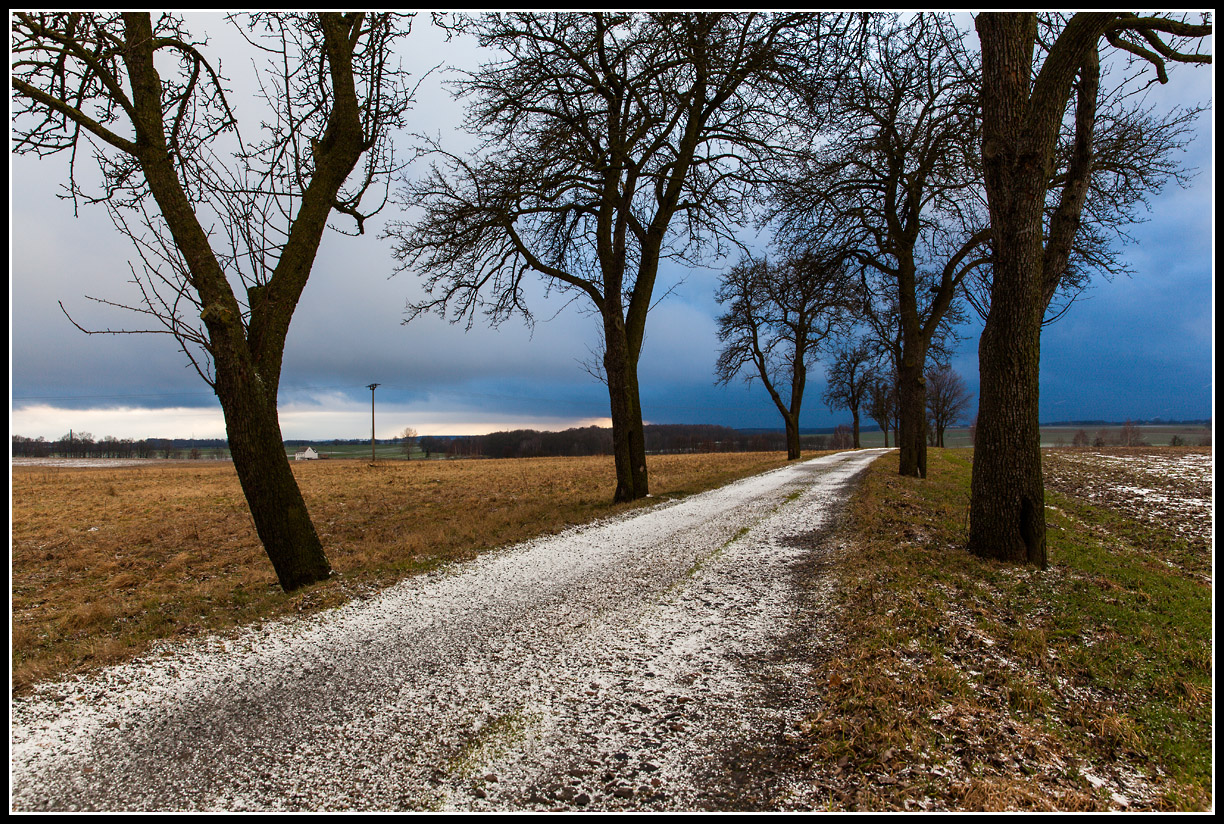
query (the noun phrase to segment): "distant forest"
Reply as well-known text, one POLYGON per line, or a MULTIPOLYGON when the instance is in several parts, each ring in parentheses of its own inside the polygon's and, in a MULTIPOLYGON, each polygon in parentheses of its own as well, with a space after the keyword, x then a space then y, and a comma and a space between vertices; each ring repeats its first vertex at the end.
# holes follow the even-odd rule
MULTIPOLYGON (((609 455, 613 453, 612 429, 592 426, 555 432, 530 430, 499 431, 480 436, 458 437, 424 436, 418 439, 419 448, 428 456, 436 454, 461 455, 478 455, 491 458, 609 455)), ((786 447, 784 431, 744 431, 716 425, 646 425, 644 429, 646 452, 652 454, 752 451, 784 451, 786 447)), ((828 448, 830 435, 811 434, 802 437, 806 449, 828 448)))
MULTIPOLYGON (((591 426, 560 431, 542 431, 527 429, 500 431, 474 436, 421 436, 414 439, 416 449, 427 458, 440 457, 474 457, 499 458, 589 456, 613 454, 612 429, 591 426)), ((785 433, 781 430, 741 430, 715 425, 679 425, 648 425, 644 428, 646 451, 652 454, 675 454, 705 452, 785 451, 785 433)), ((812 433, 802 435, 804 449, 824 449, 837 442, 849 439, 848 427, 840 427, 831 434, 812 433)), ((369 444, 368 439, 324 441, 285 441, 289 447, 369 444)), ((379 439, 380 444, 403 443, 403 439, 379 439)))
POLYGON ((1039 425, 1045 427, 1079 427, 1094 426, 1115 427, 1130 424, 1138 426, 1201 426, 1210 427, 1212 423, 1211 418, 1183 420, 1165 420, 1157 418, 1149 420, 1142 419, 1134 420, 1128 420, 1123 422, 1100 420, 1077 420, 1050 422, 1043 422, 1039 425))
POLYGON ((173 439, 151 438, 138 440, 130 439, 118 439, 111 436, 96 439, 88 432, 67 434, 52 442, 40 437, 33 439, 18 435, 12 435, 12 457, 111 458, 214 459, 229 459, 228 442, 224 439, 173 439))
MULTIPOLYGON (((501 458, 612 455, 612 429, 592 426, 561 431, 516 430, 495 432, 477 436, 421 436, 415 439, 414 455, 418 451, 426 457, 472 457, 501 458)), ((12 457, 212 459, 229 459, 228 442, 223 439, 118 439, 108 436, 96 440, 89 432, 67 434, 54 441, 12 435, 12 457)), ((714 425, 676 425, 649 425, 645 426, 646 451, 651 454, 668 454, 787 450, 783 430, 739 429, 714 425)), ((803 450, 851 448, 853 442, 847 425, 830 430, 800 431, 803 450)), ((1122 424, 1100 421, 1073 421, 1043 424, 1048 427, 1091 427, 1095 428, 1137 426, 1210 426, 1210 419, 1187 421, 1141 421, 1122 424)), ((341 445, 368 445, 369 439, 296 440, 285 440, 286 447, 341 445)), ((1097 432, 1097 445, 1120 442, 1115 438, 1104 438, 1104 432, 1097 432)), ((403 443, 402 438, 379 439, 378 444, 403 443)))
MULTIPOLYGON (((416 439, 416 447, 427 457, 484 457, 491 458, 612 455, 612 429, 592 426, 558 431, 517 430, 496 432, 477 436, 422 436, 416 439)), ((53 441, 12 435, 12 456, 17 457, 111 458, 228 458, 228 443, 223 439, 119 439, 109 436, 96 440, 90 433, 72 433, 53 441)), ((714 425, 649 425, 645 427, 646 450, 653 454, 673 453, 752 451, 785 451, 785 434, 780 430, 740 430, 714 425)), ((803 448, 813 450, 828 448, 846 438, 844 426, 830 434, 802 434, 803 448)), ((286 440, 286 447, 318 446, 330 444, 369 444, 368 439, 334 439, 330 440, 286 440)), ((402 439, 379 439, 379 443, 402 443, 402 439)))

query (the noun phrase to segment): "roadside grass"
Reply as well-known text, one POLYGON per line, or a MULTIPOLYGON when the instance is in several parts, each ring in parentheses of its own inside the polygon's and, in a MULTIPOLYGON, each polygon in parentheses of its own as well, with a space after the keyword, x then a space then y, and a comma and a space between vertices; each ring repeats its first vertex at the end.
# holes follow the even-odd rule
POLYGON ((406 576, 475 557, 479 553, 668 498, 685 496, 787 464, 783 453, 724 453, 651 457, 649 466, 654 497, 631 504, 612 505, 614 477, 612 458, 576 458, 395 462, 341 461, 293 462, 293 468, 336 574, 328 581, 288 595, 281 592, 255 531, 231 463, 192 462, 140 467, 77 469, 15 466, 11 471, 11 683, 15 695, 27 692, 35 683, 126 660, 148 651, 154 642, 222 632, 247 623, 325 608, 370 594, 406 576))
POLYGON ((1206 810, 1212 808, 1212 590, 1202 573, 1210 548, 1122 512, 1047 489, 1049 571, 1020 568, 976 558, 965 551, 971 455, 970 450, 930 450, 928 480, 899 477, 896 454, 875 461, 854 497, 832 569, 841 609, 815 665, 824 708, 807 721, 803 742, 813 760, 813 780, 829 787, 829 806, 840 809, 1031 810, 1206 810))

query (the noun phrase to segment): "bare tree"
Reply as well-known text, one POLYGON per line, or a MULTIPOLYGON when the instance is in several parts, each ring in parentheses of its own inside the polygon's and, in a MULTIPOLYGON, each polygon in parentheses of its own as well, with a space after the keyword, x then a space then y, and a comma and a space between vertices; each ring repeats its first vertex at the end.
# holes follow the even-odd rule
POLYGON ((1102 12, 1043 18, 1034 13, 982 13, 976 19, 982 55, 982 156, 984 179, 990 209, 993 268, 989 309, 979 347, 980 386, 978 431, 971 490, 969 549, 983 557, 1047 565, 1038 401, 1041 323, 1070 259, 1072 245, 1080 227, 1094 164, 1102 41, 1155 68, 1159 81, 1166 82, 1168 63, 1210 63, 1211 57, 1195 41, 1212 33, 1206 16, 1198 25, 1181 16, 1102 12), (1050 179, 1065 122, 1075 137, 1062 185, 1049 205, 1050 179))
POLYGON ((392 46, 407 29, 404 19, 392 14, 252 14, 239 30, 269 60, 260 81, 267 110, 259 139, 242 140, 218 67, 206 57, 206 42, 192 37, 182 19, 170 14, 16 13, 13 18, 14 150, 43 156, 67 151, 71 158, 69 185, 73 199, 105 203, 117 228, 133 240, 142 266, 132 269, 141 297, 131 308, 152 323, 150 331, 172 335, 221 402, 235 467, 261 540, 286 591, 326 578, 330 567, 288 463, 277 415, 277 394, 286 335, 329 219, 336 211, 349 215, 362 229, 364 195, 394 168, 389 132, 401 124, 412 94, 389 59, 392 46), (76 159, 91 146, 102 170, 102 191, 92 196, 77 184, 76 159))
MULTIPOLYGON (((411 459, 412 452, 418 441, 418 433, 416 429, 411 427, 406 427, 399 435, 402 450, 406 459, 411 459)), ((428 451, 425 456, 428 457, 428 451)))
POLYGON ((866 402, 870 387, 875 376, 876 357, 868 343, 861 338, 850 343, 845 344, 837 351, 832 365, 826 375, 826 390, 822 398, 831 412, 836 409, 848 409, 852 415, 853 448, 860 449, 860 411, 866 402))
POLYGON ((719 339, 724 345, 716 365, 717 382, 725 385, 744 370, 748 382, 759 379, 784 420, 787 440, 788 461, 800 458, 799 419, 809 369, 825 341, 843 329, 853 294, 851 274, 845 261, 838 255, 810 252, 775 264, 748 256, 725 273, 715 297, 728 310, 719 317, 719 339))
POLYGON ((808 244, 816 237, 854 251, 862 267, 867 289, 876 299, 864 302, 863 311, 897 324, 884 335, 896 342, 895 363, 898 375, 900 471, 902 475, 926 476, 926 366, 933 339, 959 315, 958 297, 966 277, 989 262, 987 220, 978 172, 977 92, 976 66, 960 32, 947 15, 919 14, 880 27, 832 107, 827 128, 817 135, 812 153, 778 184, 776 217, 784 233, 808 244))
POLYGON ((830 438, 829 445, 830 449, 840 450, 858 448, 854 443, 853 434, 850 427, 844 424, 839 424, 835 428, 830 438))
MULTIPOLYGON (((1161 112, 1146 104, 1126 75, 1110 83, 1118 74, 1133 75, 1134 65, 1112 65, 1100 65, 1096 89, 1096 101, 1091 134, 1091 162, 1076 230, 1065 250, 1051 258, 1061 266, 1061 272, 1051 271, 1043 285, 1044 327, 1061 319, 1098 274, 1107 279, 1134 273, 1121 251, 1132 240, 1127 229, 1145 219, 1147 201, 1171 182, 1187 186, 1191 175, 1177 159, 1194 135, 1193 126, 1207 106, 1195 105, 1161 112)), ((1069 230, 1065 187, 1078 167, 1083 174, 1085 124, 1068 115, 1060 123, 1049 186, 1046 191, 1043 220, 1044 238, 1069 230)), ((994 269, 982 266, 965 281, 965 295, 983 322, 989 314, 994 269)), ((1064 17, 1049 15, 1039 19, 1041 44, 1055 35, 1064 17)))
POLYGON ((962 419, 969 409, 972 399, 972 395, 967 388, 962 377, 948 366, 937 366, 927 372, 927 403, 932 427, 935 434, 935 445, 942 449, 945 445, 944 436, 946 428, 962 419))
POLYGON ((1147 445, 1140 429, 1134 422, 1128 419, 1124 422, 1119 435, 1119 443, 1123 446, 1143 446, 1147 445))
POLYGON ((870 418, 874 421, 884 434, 884 447, 889 447, 889 430, 896 430, 898 414, 897 394, 895 373, 884 374, 878 373, 869 388, 866 410, 870 418))
POLYGON ((468 101, 468 128, 482 143, 469 157, 435 148, 438 165, 403 190, 404 205, 423 209, 421 219, 389 228, 402 269, 421 274, 430 298, 409 306, 409 320, 430 310, 470 325, 482 311, 494 325, 517 313, 531 319, 524 298, 524 279, 538 275, 549 287, 595 308, 602 327, 602 377, 609 391, 617 481, 615 500, 633 500, 649 493, 637 369, 661 261, 693 262, 732 243, 762 176, 761 168, 793 111, 790 77, 830 64, 825 50, 841 42, 828 34, 843 18, 816 14, 703 14, 507 13, 463 19, 459 26, 499 56, 457 82, 457 94, 468 101))

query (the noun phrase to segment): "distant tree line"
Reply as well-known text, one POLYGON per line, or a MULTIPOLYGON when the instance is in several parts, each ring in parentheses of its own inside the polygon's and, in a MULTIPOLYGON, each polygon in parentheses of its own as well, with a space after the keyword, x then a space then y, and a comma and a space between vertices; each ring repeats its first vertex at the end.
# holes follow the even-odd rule
MULTIPOLYGON (((612 429, 591 426, 560 431, 541 431, 526 429, 494 432, 477 436, 421 436, 418 446, 426 458, 438 456, 459 457, 514 458, 541 457, 573 457, 615 454, 612 429)), ((786 451, 787 439, 785 432, 735 430, 721 425, 673 425, 648 425, 644 427, 645 450, 651 454, 678 454, 759 451, 786 451)), ((841 426, 831 434, 805 434, 800 437, 804 449, 850 448, 852 444, 849 427, 841 426)))
POLYGON ((98 439, 88 432, 72 432, 52 441, 40 437, 32 438, 16 435, 12 436, 12 457, 107 458, 220 459, 229 457, 227 441, 223 439, 170 439, 152 438, 136 440, 129 438, 119 439, 109 435, 98 439))
MULTIPOLYGON (((1085 428, 1080 428, 1074 434, 1070 444, 1075 447, 1136 446, 1156 445, 1149 444, 1140 428, 1140 423, 1128 420, 1115 430, 1100 428, 1090 437, 1085 428)), ((1208 427, 1197 440, 1197 446, 1211 446, 1211 432, 1208 427)), ((1188 440, 1174 433, 1169 440, 1169 446, 1189 446, 1188 440)))

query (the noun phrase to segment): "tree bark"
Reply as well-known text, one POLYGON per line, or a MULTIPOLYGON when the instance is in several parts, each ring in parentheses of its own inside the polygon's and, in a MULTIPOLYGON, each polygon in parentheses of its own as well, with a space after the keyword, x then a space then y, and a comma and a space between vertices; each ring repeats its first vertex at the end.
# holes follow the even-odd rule
POLYGON ((927 473, 926 398, 925 357, 920 344, 915 341, 908 344, 898 372, 898 445, 900 449, 900 475, 925 478, 927 473))
POLYGON ((990 307, 979 346, 980 389, 970 508, 969 550, 980 556, 1047 567, 1047 557, 1039 421, 1039 371, 1041 322, 1044 314, 1043 279, 1044 242, 1043 209, 1059 127, 1076 74, 1092 54, 1111 15, 1076 15, 1060 35, 1035 82, 1030 81, 1038 26, 1035 14, 995 13, 978 15, 976 24, 982 44, 983 170, 990 211, 994 253, 994 273, 990 307))
MULTIPOLYGON (((806 354, 808 347, 805 337, 797 332, 792 370, 790 406, 786 408, 781 403, 777 404, 785 422, 787 439, 788 461, 797 460, 801 457, 799 430, 799 419, 806 383, 806 354)), ((806 325, 801 323, 801 328, 806 325)))
POLYGON ((648 495, 648 477, 645 455, 644 427, 642 417, 636 363, 627 340, 625 326, 617 308, 604 316, 605 338, 604 367, 610 399, 615 467, 617 482, 614 498, 615 502, 631 501, 648 495))
POLYGON ((801 456, 801 449, 798 422, 797 418, 790 415, 784 415, 785 428, 787 445, 787 461, 798 460, 801 456))
POLYGON ((261 397, 255 379, 235 380, 237 369, 218 370, 217 393, 223 408, 233 462, 260 539, 273 565, 282 589, 287 592, 327 578, 331 570, 285 452, 274 400, 261 397))
MULTIPOLYGON (((991 313, 986 322, 979 348, 980 374, 980 401, 971 485, 969 547, 975 554, 1000 560, 1031 563, 1045 568, 1047 563, 1044 506, 1044 487, 1041 469, 1038 394, 1039 349, 1041 313, 1033 311, 1038 304, 1024 302, 1036 296, 1035 283, 1018 283, 1014 289, 995 288, 991 313), (1003 297, 1018 311, 999 311, 1003 297)), ((1032 256, 1026 261, 1018 259, 1003 265, 1010 269, 1032 264, 1032 256)), ((1039 254, 1040 249, 1030 249, 1030 254, 1039 254)))

